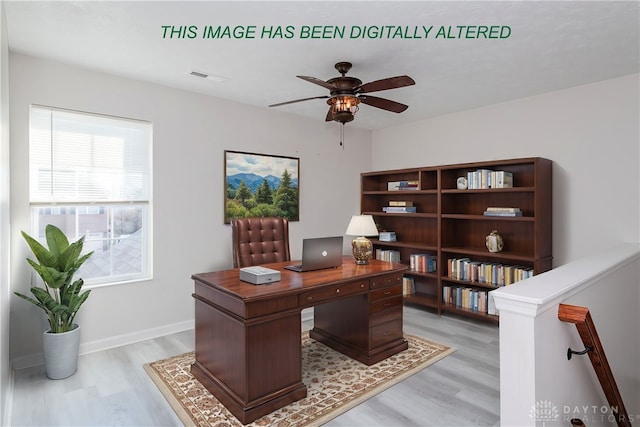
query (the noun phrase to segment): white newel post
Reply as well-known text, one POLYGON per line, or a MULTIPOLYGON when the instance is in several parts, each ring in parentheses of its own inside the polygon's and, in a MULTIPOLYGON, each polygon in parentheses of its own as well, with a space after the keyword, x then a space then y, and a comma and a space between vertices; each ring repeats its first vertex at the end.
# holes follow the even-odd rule
POLYGON ((538 304, 524 301, 519 301, 506 297, 497 290, 491 293, 500 315, 500 389, 501 401, 500 416, 502 426, 535 426, 535 417, 531 414, 536 405, 535 380, 536 371, 535 366, 535 319, 537 312, 538 304))

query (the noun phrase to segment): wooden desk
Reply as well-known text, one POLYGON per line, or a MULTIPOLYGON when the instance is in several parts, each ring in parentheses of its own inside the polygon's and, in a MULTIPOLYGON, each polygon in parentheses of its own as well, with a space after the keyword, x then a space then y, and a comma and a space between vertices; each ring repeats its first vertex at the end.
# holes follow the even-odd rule
POLYGON ((353 258, 346 255, 340 268, 298 273, 283 269, 292 262, 264 265, 281 272, 281 281, 263 285, 254 285, 240 281, 238 269, 192 275, 195 285, 195 362, 190 369, 194 376, 244 424, 307 396, 307 389, 302 380, 301 342, 301 309, 314 306, 314 327, 309 333, 311 337, 369 366, 408 348, 402 329, 402 272, 408 268, 404 265, 372 260, 369 265, 355 265, 353 258))

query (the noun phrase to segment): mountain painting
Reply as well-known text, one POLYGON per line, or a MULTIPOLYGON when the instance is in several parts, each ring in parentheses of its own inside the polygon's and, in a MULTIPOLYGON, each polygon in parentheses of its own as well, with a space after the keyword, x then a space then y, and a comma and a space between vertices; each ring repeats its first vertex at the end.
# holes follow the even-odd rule
POLYGON ((251 217, 283 217, 293 221, 299 220, 299 158, 263 154, 229 151, 225 150, 225 223, 229 223, 232 218, 251 217))

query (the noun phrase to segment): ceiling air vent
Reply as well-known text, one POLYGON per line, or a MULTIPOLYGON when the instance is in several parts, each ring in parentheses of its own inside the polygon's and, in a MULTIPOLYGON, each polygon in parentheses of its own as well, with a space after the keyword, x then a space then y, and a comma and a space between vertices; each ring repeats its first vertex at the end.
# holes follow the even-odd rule
POLYGON ((192 76, 193 76, 209 80, 220 83, 226 81, 227 79, 226 77, 218 76, 210 74, 205 72, 193 70, 192 70, 188 73, 192 76))
POLYGON ((196 71, 192 71, 189 73, 193 76, 204 78, 208 78, 208 74, 207 74, 200 72, 196 71))

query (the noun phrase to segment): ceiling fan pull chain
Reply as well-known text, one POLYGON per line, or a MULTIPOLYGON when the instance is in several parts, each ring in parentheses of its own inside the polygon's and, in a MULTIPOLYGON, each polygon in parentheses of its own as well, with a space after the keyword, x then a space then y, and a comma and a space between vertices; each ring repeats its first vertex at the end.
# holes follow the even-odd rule
POLYGON ((340 141, 340 145, 344 152, 344 127, 345 123, 343 123, 341 124, 340 141))

